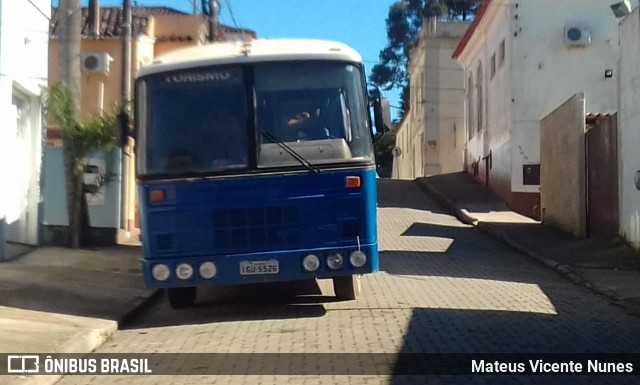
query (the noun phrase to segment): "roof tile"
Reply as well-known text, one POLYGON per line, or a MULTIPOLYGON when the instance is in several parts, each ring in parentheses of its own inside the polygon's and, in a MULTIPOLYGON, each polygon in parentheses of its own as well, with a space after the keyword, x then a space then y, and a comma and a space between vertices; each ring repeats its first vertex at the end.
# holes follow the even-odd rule
MULTIPOLYGON (((99 38, 122 38, 122 33, 121 25, 124 14, 122 7, 100 7, 99 38)), ((169 7, 157 6, 152 6, 148 7, 132 7, 132 33, 134 36, 145 31, 148 21, 151 16, 166 15, 189 15, 189 14, 169 7)), ((90 31, 89 20, 89 12, 87 7, 83 7, 82 10, 81 34, 82 38, 92 38, 90 31)), ((59 23, 58 8, 53 8, 52 13, 50 27, 50 37, 57 37, 57 28, 59 23)), ((225 25, 221 25, 223 31, 231 33, 247 33, 255 38, 255 32, 250 30, 230 27, 225 25)), ((167 40, 178 41, 191 40, 191 36, 156 36, 160 40, 167 40)))

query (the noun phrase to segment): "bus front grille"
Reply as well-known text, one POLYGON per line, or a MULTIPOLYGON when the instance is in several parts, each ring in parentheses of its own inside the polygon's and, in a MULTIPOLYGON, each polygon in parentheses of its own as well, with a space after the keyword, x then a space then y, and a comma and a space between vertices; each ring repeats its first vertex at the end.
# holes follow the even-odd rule
POLYGON ((172 250, 173 248, 173 238, 171 234, 160 234, 156 235, 156 249, 160 251, 172 250))
POLYGON ((252 246, 274 246, 287 244, 298 243, 302 241, 302 232, 298 208, 294 206, 270 206, 266 207, 237 208, 229 209, 215 209, 212 214, 214 244, 216 248, 234 248, 252 246))

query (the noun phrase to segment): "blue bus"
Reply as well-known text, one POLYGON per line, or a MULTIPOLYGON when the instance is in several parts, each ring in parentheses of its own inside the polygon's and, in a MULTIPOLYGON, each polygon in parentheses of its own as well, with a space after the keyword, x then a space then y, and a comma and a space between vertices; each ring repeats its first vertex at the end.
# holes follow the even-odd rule
POLYGON ((343 299, 355 299, 360 290, 360 275, 378 271, 376 215, 377 191, 372 139, 373 135, 364 71, 360 54, 340 43, 310 40, 254 40, 246 42, 217 43, 174 51, 141 68, 136 79, 135 127, 136 131, 136 168, 143 249, 143 272, 147 287, 165 288, 170 305, 175 309, 191 306, 195 301, 197 287, 207 285, 229 285, 314 279, 332 279, 336 296, 343 299))

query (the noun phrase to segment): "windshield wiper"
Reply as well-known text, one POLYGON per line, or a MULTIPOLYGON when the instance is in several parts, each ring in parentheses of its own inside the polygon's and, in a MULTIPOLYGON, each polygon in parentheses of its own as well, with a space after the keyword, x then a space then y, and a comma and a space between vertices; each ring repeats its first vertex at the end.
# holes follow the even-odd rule
POLYGON ((310 171, 317 174, 322 171, 317 167, 308 161, 303 157, 282 141, 278 139, 271 134, 265 131, 261 131, 263 135, 273 143, 274 143, 280 147, 310 171))

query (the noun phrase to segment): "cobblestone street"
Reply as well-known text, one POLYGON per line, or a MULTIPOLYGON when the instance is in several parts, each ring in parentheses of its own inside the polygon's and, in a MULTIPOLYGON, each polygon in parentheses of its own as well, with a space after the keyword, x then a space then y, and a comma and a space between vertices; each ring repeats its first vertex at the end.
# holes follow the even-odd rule
MULTIPOLYGON (((379 180, 378 228, 380 251, 380 272, 363 277, 364 294, 355 301, 335 301, 330 281, 292 283, 202 290, 196 307, 180 311, 171 310, 164 297, 156 301, 100 348, 97 353, 415 353, 628 353, 640 351, 638 320, 589 291, 566 280, 559 274, 489 238, 442 211, 414 182, 379 180)), ((191 362, 180 362, 180 356, 171 356, 166 365, 178 368, 172 376, 65 376, 59 384, 253 384, 388 384, 423 383, 426 379, 417 377, 365 376, 220 376, 186 375, 196 372, 191 362)), ((566 377, 444 376, 429 379, 429 383, 636 383, 637 377, 566 377)))

